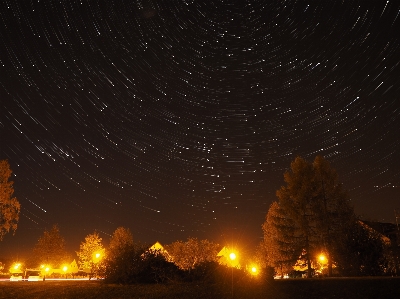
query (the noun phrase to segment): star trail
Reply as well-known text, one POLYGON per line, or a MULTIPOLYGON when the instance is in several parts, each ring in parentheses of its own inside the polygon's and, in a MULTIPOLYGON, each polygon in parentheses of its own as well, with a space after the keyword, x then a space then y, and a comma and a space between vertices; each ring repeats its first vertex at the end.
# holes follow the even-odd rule
POLYGON ((326 157, 336 169, 354 205, 357 216, 384 222, 395 222, 394 209, 400 209, 400 5, 398 1, 192 1, 186 0, 144 1, 21 1, 5 1, 0 2, 1 136, 0 159, 8 159, 13 171, 15 194, 22 206, 19 224, 15 236, 7 235, 1 245, 0 255, 22 254, 30 250, 44 230, 57 223, 70 251, 76 250, 86 235, 97 229, 106 240, 118 226, 129 227, 137 241, 167 243, 190 237, 206 238, 221 244, 234 241, 255 245, 262 236, 261 225, 278 188, 283 184, 283 174, 297 155, 312 161, 317 154, 326 157))

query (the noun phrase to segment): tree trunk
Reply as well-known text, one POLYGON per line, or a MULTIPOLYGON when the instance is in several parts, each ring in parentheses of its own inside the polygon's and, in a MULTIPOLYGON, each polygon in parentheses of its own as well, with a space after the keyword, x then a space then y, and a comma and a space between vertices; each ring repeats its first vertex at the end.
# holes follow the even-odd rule
POLYGON ((308 237, 307 235, 306 240, 306 247, 307 263, 307 278, 311 278, 312 270, 311 266, 310 253, 310 249, 308 237))
POLYGON ((328 254, 328 276, 331 277, 332 277, 332 259, 330 254, 328 254))

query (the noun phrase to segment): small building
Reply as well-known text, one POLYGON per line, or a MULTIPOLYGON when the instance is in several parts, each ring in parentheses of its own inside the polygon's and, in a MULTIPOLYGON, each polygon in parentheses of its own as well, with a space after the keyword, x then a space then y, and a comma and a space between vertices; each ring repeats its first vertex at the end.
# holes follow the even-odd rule
POLYGON ((240 260, 235 252, 235 250, 230 249, 224 246, 217 255, 220 264, 223 265, 230 267, 234 267, 240 269, 241 267, 239 260, 240 260))

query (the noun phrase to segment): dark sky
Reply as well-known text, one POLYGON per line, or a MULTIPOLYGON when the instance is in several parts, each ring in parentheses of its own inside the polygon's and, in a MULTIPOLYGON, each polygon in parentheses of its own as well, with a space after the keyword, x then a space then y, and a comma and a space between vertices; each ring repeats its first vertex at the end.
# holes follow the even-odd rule
POLYGON ((210 1, 175 0, 155 1, 45 1, 5 0, 0 2, 1 144, 0 159, 8 159, 12 169, 15 193, 22 206, 19 224, 15 236, 8 234, 0 244, 0 256, 22 256, 31 250, 43 231, 57 222, 71 252, 78 249, 85 236, 97 230, 106 242, 117 226, 129 227, 136 240, 148 243, 159 241, 164 244, 190 237, 206 238, 224 245, 234 243, 243 248, 256 245, 262 236, 261 226, 277 189, 283 184, 283 174, 297 155, 312 161, 316 155, 322 155, 330 161, 350 195, 358 216, 385 222, 395 222, 394 210, 400 206, 400 3, 396 1, 210 1))

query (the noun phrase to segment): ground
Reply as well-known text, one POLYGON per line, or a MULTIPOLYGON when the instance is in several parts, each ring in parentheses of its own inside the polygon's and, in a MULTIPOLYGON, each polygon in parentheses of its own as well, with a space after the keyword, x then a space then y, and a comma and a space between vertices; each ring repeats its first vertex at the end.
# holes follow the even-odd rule
POLYGON ((216 298, 220 299, 231 298, 244 299, 248 298, 299 299, 305 298, 310 299, 316 298, 321 299, 343 299, 347 298, 358 299, 389 299, 400 298, 400 278, 381 277, 377 278, 366 278, 306 279, 293 279, 277 280, 262 284, 256 283, 249 285, 233 285, 233 294, 231 285, 219 286, 211 284, 193 283, 155 284, 122 285, 106 284, 101 281, 62 281, 14 282, 4 281, 0 282, 0 298, 44 298, 49 299, 53 298, 62 299, 77 298, 81 299, 94 298, 105 298, 109 299, 116 298, 172 298, 216 298))

